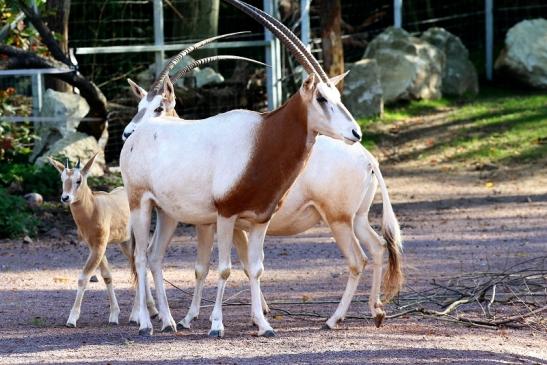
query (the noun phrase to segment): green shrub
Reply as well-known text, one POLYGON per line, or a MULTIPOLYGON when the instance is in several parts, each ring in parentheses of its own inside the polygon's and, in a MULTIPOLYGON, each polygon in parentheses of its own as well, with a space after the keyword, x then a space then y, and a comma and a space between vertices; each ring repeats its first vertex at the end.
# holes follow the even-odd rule
POLYGON ((32 212, 28 207, 27 202, 22 197, 18 196, 10 195, 4 188, 0 187, 0 238, 11 237, 9 238, 19 237, 25 235, 34 236, 36 233, 38 223, 32 212))
POLYGON ((55 197, 60 194, 61 184, 59 174, 54 168, 49 165, 38 166, 27 163, 6 163, 4 162, 0 164, 0 186, 7 187, 21 193, 37 192, 47 198, 55 197))

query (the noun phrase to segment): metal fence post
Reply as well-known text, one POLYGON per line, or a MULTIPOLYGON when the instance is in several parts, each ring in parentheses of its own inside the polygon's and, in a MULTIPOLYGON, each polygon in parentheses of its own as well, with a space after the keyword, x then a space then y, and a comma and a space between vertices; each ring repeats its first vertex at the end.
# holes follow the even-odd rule
POLYGON ((493 6, 494 0, 485 0, 485 25, 486 37, 485 41, 486 63, 486 76, 487 80, 492 80, 493 68, 493 6))
MULTIPOLYGON (((34 116, 39 115, 43 105, 43 99, 44 85, 43 74, 39 73, 32 75, 32 81, 31 85, 32 89, 32 112, 34 116)), ((32 5, 34 12, 38 14, 39 11, 35 0, 32 0, 32 5)))
MULTIPOLYGON (((306 46, 308 50, 311 50, 310 23, 309 15, 311 0, 300 0, 300 13, 301 39, 302 43, 306 46)), ((303 81, 307 77, 307 73, 303 69, 302 76, 303 81)))
MULTIPOLYGON (((278 107, 281 100, 280 70, 277 70, 281 67, 280 62, 280 48, 279 41, 274 37, 270 31, 265 30, 265 40, 267 44, 265 48, 265 62, 272 67, 266 69, 267 84, 268 108, 270 111, 278 107)), ((275 17, 275 0, 263 0, 263 7, 265 12, 275 17)))
MULTIPOLYGON (((154 27, 154 45, 159 46, 164 46, 164 26, 163 5, 162 0, 154 0, 153 5, 154 27)), ((163 50, 159 50, 155 52, 155 71, 156 77, 159 75, 163 67, 164 60, 165 56, 165 52, 163 50)))
POLYGON ((394 6, 394 27, 399 28, 403 27, 402 26, 402 4, 403 0, 394 0, 393 4, 394 6))

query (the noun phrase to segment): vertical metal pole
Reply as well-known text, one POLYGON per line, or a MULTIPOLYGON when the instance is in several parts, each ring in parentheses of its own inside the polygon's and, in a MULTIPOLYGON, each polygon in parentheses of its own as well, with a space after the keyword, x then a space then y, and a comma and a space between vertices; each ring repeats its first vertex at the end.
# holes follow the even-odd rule
POLYGON ((402 26, 402 4, 403 0, 394 0, 394 27, 399 28, 403 27, 402 26))
MULTIPOLYGON (((265 49, 265 62, 272 67, 266 68, 267 86, 268 110, 274 110, 278 105, 278 94, 276 90, 276 84, 278 80, 276 78, 277 73, 275 68, 280 66, 278 65, 276 57, 276 47, 275 40, 271 32, 265 29, 265 40, 268 44, 265 49)), ((273 11, 274 7, 273 0, 263 0, 263 7, 265 12, 273 15, 273 11)))
MULTIPOLYGON (((274 91, 276 95, 276 108, 281 104, 283 100, 282 89, 282 61, 281 54, 282 56, 281 48, 281 44, 280 40, 276 37, 274 41, 275 48, 274 59, 275 68, 274 79, 275 80, 274 87, 274 91)), ((273 11, 272 15, 279 19, 279 3, 278 5, 279 0, 273 0, 273 11)))
MULTIPOLYGON (((301 42, 305 45, 307 49, 311 51, 310 28, 310 21, 309 16, 310 6, 311 0, 300 0, 300 7, 301 15, 300 13, 301 36, 301 42)), ((302 72, 302 78, 303 80, 307 77, 307 73, 304 69, 302 72)))
POLYGON ((485 46, 486 58, 486 76, 487 80, 492 80, 493 68, 493 6, 494 0, 485 0, 485 20, 486 42, 485 46))
MULTIPOLYGON (((159 46, 164 46, 164 24, 163 7, 162 0, 154 0, 153 5, 154 27, 154 45, 159 46)), ((165 51, 161 50, 155 52, 155 69, 156 77, 159 75, 163 67, 165 55, 165 51)))
MULTIPOLYGON (((38 116, 42 108, 43 102, 43 95, 44 87, 43 74, 39 73, 32 76, 32 101, 33 109, 32 107, 33 116, 38 116)), ((34 11, 38 14, 38 8, 35 0, 32 0, 32 6, 34 11)))

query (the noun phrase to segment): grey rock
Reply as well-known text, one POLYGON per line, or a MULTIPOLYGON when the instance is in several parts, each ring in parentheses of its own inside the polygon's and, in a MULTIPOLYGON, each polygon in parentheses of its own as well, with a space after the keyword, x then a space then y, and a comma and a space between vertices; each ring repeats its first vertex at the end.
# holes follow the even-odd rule
POLYGON ((390 27, 380 34, 368 46, 363 58, 372 58, 376 60, 380 71, 380 81, 383 92, 384 102, 388 103, 400 100, 425 99, 434 99, 442 97, 442 78, 445 61, 445 54, 436 47, 421 39, 411 35, 403 29, 390 27))
POLYGON ((36 162, 37 165, 42 165, 47 162, 47 156, 53 156, 62 155, 67 157, 74 164, 79 157, 83 163, 87 162, 96 152, 100 152, 93 166, 90 171, 90 174, 94 176, 100 176, 104 175, 104 169, 105 165, 104 152, 100 147, 99 142, 94 137, 78 132, 68 132, 63 139, 61 139, 54 143, 43 156, 39 157, 36 162))
POLYGON ((30 207, 35 208, 41 206, 43 203, 43 198, 40 194, 36 193, 29 193, 25 195, 24 196, 24 197, 29 205, 30 207))
POLYGON ((28 236, 24 236, 23 241, 24 244, 29 244, 33 243, 33 240, 27 235, 28 236))
POLYGON ((80 122, 88 113, 90 109, 85 99, 78 94, 59 92, 49 89, 45 91, 41 116, 60 119, 58 121, 34 122, 35 131, 39 138, 36 140, 30 159, 32 162, 45 150, 59 140, 67 136, 67 134, 75 132, 80 122))
POLYGON ((434 27, 424 32, 420 38, 428 42, 443 51, 446 57, 446 62, 443 73, 442 80, 442 90, 443 94, 452 95, 462 95, 468 93, 477 94, 479 90, 477 73, 475 68, 469 59, 469 53, 467 49, 458 37, 442 28, 434 27))
POLYGON ((350 110, 354 117, 360 118, 365 117, 383 115, 383 93, 379 75, 380 73, 376 60, 372 59, 363 59, 350 66, 350 71, 344 80, 344 89, 342 95, 345 106, 350 110))
POLYGON ((547 89, 547 20, 542 18, 537 19, 521 21, 511 28, 506 35, 505 42, 505 47, 501 52, 495 64, 495 68, 503 78, 503 73, 508 73, 525 83, 533 87, 541 89, 547 89))

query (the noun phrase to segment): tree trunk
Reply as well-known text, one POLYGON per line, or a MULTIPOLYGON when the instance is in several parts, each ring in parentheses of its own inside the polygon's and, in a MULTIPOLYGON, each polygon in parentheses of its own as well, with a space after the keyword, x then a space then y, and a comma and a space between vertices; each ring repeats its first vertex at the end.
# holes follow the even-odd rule
MULTIPOLYGON (((46 4, 45 18, 44 19, 49 29, 58 34, 62 36, 57 42, 62 51, 66 55, 68 55, 68 26, 71 0, 48 0, 46 4)), ((50 88, 59 91, 66 92, 71 91, 70 85, 56 78, 49 76, 45 76, 45 82, 46 88, 50 88)))
MULTIPOLYGON (((184 18, 183 21, 175 15, 172 31, 174 37, 179 37, 183 35, 192 39, 204 39, 218 34, 219 0, 190 0, 185 2, 183 9, 185 10, 182 14, 184 18)), ((201 57, 217 55, 216 49, 206 49, 194 52, 193 57, 199 56, 201 57)))
MULTIPOLYGON (((320 16, 323 56, 323 66, 327 74, 332 77, 344 73, 344 65, 343 48, 341 36, 341 5, 340 0, 321 0, 320 16)), ((343 89, 343 80, 337 86, 341 92, 343 89)))

